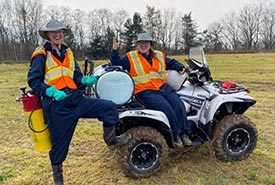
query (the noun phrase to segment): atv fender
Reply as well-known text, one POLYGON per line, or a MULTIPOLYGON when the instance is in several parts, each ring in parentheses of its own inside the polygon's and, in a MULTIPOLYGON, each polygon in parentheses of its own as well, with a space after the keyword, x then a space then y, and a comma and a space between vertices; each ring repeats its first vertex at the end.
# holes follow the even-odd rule
POLYGON ((233 104, 236 103, 242 103, 246 104, 242 113, 249 108, 249 106, 253 105, 255 102, 255 100, 250 96, 248 96, 246 92, 242 92, 238 93, 234 93, 235 96, 232 96, 232 94, 228 94, 220 96, 215 97, 211 102, 206 102, 209 104, 203 108, 207 109, 201 114, 201 116, 200 120, 205 120, 201 122, 204 124, 205 124, 209 122, 210 121, 212 121, 216 112, 222 104, 226 104, 227 111, 230 113, 234 112, 234 110, 232 108, 233 104), (248 106, 247 107, 247 102, 250 105, 248 106))
POLYGON ((123 112, 119 114, 119 119, 122 119, 128 117, 141 117, 155 120, 159 121, 163 123, 169 128, 170 128, 170 125, 168 119, 164 113, 160 111, 148 109, 144 109, 140 110, 128 110, 123 112))

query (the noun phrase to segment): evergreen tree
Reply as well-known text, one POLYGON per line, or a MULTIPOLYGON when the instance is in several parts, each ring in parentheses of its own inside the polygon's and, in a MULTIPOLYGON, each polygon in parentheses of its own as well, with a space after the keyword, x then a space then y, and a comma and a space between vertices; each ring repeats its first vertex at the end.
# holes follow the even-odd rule
POLYGON ((110 57, 110 53, 112 49, 113 38, 115 35, 114 31, 109 27, 107 27, 107 31, 104 37, 103 42, 103 46, 105 57, 109 58, 110 57))
POLYGON ((88 56, 94 59, 104 59, 109 58, 112 47, 112 44, 113 38, 115 35, 113 30, 109 27, 107 28, 107 32, 102 36, 98 34, 96 34, 94 39, 90 42, 88 49, 88 53, 87 51, 88 56))
POLYGON ((98 34, 96 34, 94 39, 90 42, 87 53, 90 58, 91 56, 91 58, 96 60, 98 59, 102 59, 104 56, 104 49, 102 45, 102 37, 98 34))
POLYGON ((182 31, 182 42, 184 49, 184 51, 187 55, 189 51, 189 48, 195 46, 199 44, 197 43, 195 39, 198 34, 197 31, 197 27, 195 21, 191 18, 191 14, 192 12, 187 13, 189 14, 184 14, 184 17, 182 17, 183 30, 182 31))
POLYGON ((126 30, 122 35, 124 48, 122 49, 127 52, 134 49, 134 45, 135 41, 137 38, 137 34, 142 32, 143 30, 142 18, 141 17, 139 13, 135 13, 133 16, 133 21, 130 19, 128 19, 124 25, 124 26, 126 29, 126 30))
POLYGON ((160 37, 160 34, 162 26, 160 11, 155 9, 154 7, 146 6, 146 10, 145 15, 143 18, 144 28, 146 31, 150 33, 154 41, 158 41, 160 37))

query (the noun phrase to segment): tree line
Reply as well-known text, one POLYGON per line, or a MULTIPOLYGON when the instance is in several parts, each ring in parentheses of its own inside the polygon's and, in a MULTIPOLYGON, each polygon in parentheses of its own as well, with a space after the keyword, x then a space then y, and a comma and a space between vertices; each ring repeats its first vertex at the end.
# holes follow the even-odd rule
POLYGON ((38 34, 38 28, 51 19, 58 19, 73 31, 66 38, 65 43, 69 45, 73 50, 77 59, 82 59, 87 56, 93 59, 104 59, 108 58, 112 47, 112 40, 115 35, 120 43, 120 50, 121 54, 133 49, 137 34, 146 31, 152 34, 154 41, 154 48, 159 49, 170 55, 187 53, 190 47, 198 45, 203 45, 208 52, 242 52, 273 51, 275 48, 275 2, 271 0, 264 1, 255 1, 237 10, 229 12, 219 20, 210 24, 205 30, 200 31, 196 22, 192 17, 192 12, 183 13, 174 8, 159 10, 154 7, 147 6, 144 13, 135 12, 131 17, 125 9, 114 11, 106 9, 96 9, 86 12, 79 9, 74 9, 64 6, 46 6, 42 0, 0 0, 0 61, 16 61, 29 60, 32 53, 37 46, 44 42, 38 34))

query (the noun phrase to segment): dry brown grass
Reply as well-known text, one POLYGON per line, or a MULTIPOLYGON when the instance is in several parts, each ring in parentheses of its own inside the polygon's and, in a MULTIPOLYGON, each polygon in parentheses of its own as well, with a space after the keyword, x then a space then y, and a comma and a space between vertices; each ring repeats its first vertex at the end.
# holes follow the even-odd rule
MULTIPOLYGON (((129 185, 170 184, 204 185, 257 184, 275 184, 275 153, 274 149, 275 143, 275 68, 275 54, 234 54, 230 55, 211 55, 207 56, 214 79, 232 80, 251 88, 251 95, 257 100, 257 104, 249 109, 246 114, 252 121, 256 123, 259 133, 258 143, 257 147, 251 155, 245 161, 229 163, 217 160, 215 157, 211 147, 211 143, 207 143, 199 147, 180 152, 171 151, 168 159, 168 165, 156 175, 149 178, 141 179, 133 179, 126 177, 118 167, 113 152, 108 150, 103 141, 101 123, 96 120, 80 120, 73 139, 67 159, 64 163, 64 168, 65 184, 79 185, 83 184, 125 184, 129 185)), ((27 125, 27 122, 23 112, 21 103, 15 102, 15 98, 20 96, 19 87, 26 84, 27 64, 0 64, 0 105, 1 109, 0 120, 0 184, 11 185, 31 185, 41 184, 45 185, 53 183, 49 159, 47 153, 39 153, 33 150, 32 142, 27 125)), ((177 59, 183 60, 183 56, 178 56, 177 59)))

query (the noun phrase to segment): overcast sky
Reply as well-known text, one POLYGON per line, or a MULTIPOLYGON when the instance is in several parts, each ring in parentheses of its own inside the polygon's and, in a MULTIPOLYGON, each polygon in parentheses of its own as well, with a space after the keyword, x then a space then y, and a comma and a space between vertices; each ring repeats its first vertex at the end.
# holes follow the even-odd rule
POLYGON ((204 29, 210 24, 220 19, 219 18, 224 16, 227 13, 233 10, 239 10, 246 5, 257 0, 44 0, 46 5, 58 5, 67 6, 73 9, 79 9, 87 11, 104 8, 108 9, 112 11, 123 9, 125 10, 132 16, 134 12, 144 13, 146 10, 146 5, 152 6, 160 10, 168 8, 174 8, 179 11, 185 14, 192 11, 191 17, 197 22, 200 31, 204 29))

